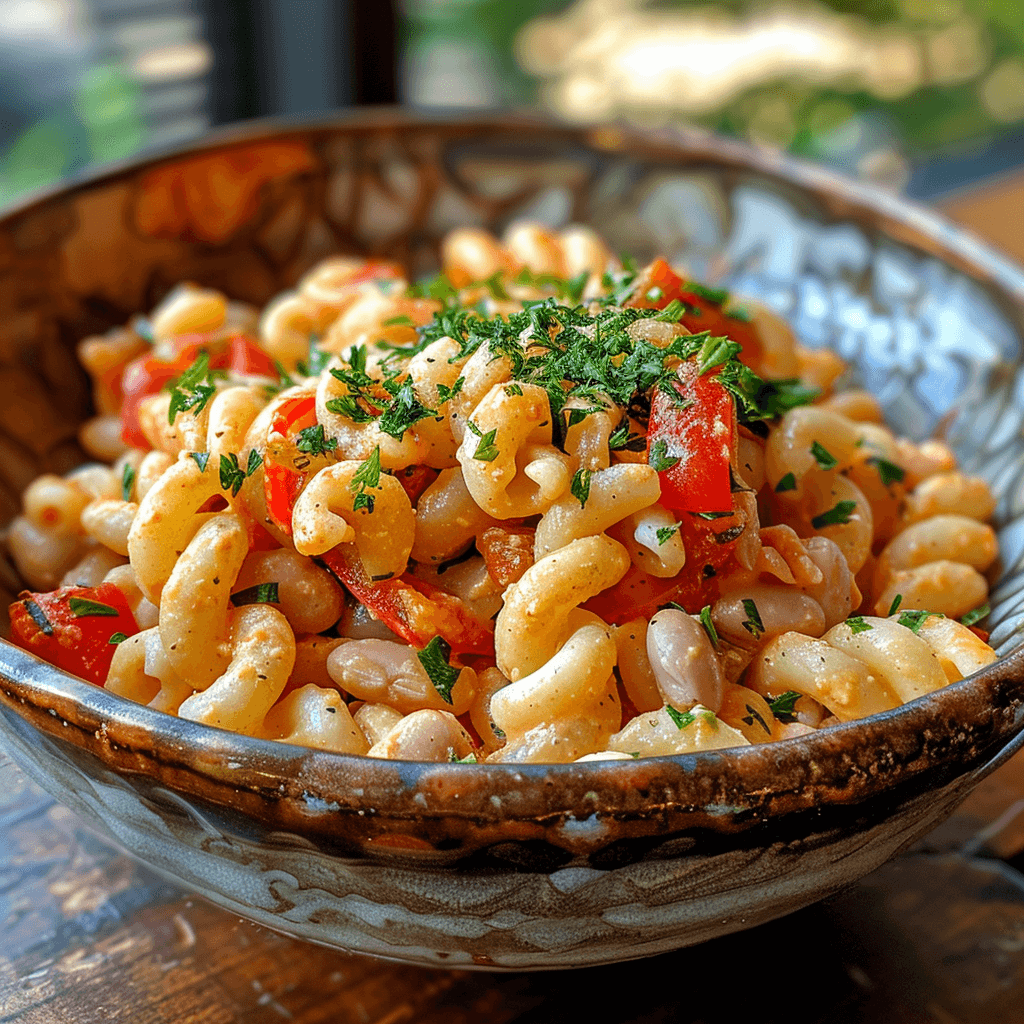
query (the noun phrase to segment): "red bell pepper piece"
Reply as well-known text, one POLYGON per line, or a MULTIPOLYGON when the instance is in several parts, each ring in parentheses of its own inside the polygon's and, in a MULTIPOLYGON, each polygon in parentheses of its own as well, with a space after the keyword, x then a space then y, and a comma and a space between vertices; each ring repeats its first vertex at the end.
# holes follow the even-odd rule
POLYGON ((354 596, 391 630, 415 647, 422 649, 436 636, 441 636, 458 653, 494 656, 494 636, 492 631, 466 607, 460 599, 409 574, 376 583, 368 577, 354 545, 341 544, 318 557, 354 596))
POLYGON ((261 349, 256 341, 243 333, 237 333, 225 338, 212 340, 204 335, 182 335, 173 341, 174 354, 172 359, 163 359, 151 354, 138 357, 127 364, 121 376, 120 386, 123 396, 121 410, 122 440, 131 446, 144 449, 149 446, 139 422, 139 407, 144 399, 158 393, 187 370, 203 350, 209 354, 209 369, 227 370, 238 374, 277 377, 277 370, 271 357, 261 349))
POLYGON ((623 304, 628 307, 664 309, 670 302, 677 299, 683 302, 685 309, 679 321, 693 334, 709 330, 712 336, 726 336, 741 345, 743 350, 739 358, 757 371, 763 349, 754 326, 743 318, 727 314, 721 305, 702 292, 689 291, 685 280, 675 273, 664 259, 656 259, 642 271, 637 279, 632 296, 623 304))
POLYGON ((678 382, 674 381, 668 386, 674 393, 658 388, 653 395, 648 432, 648 461, 659 469, 662 504, 673 512, 731 512, 732 508, 730 465, 736 436, 735 405, 732 395, 711 373, 700 375, 694 362, 690 361, 679 366, 678 382))
POLYGON ((48 593, 22 592, 9 609, 13 640, 17 645, 62 669, 98 685, 105 682, 116 647, 111 638, 120 633, 130 637, 140 630, 122 592, 112 583, 102 583, 97 588, 67 587, 48 593))
MULTIPOLYGON (((288 536, 292 535, 292 513, 296 499, 306 483, 307 475, 296 466, 294 459, 281 458, 281 454, 268 446, 264 456, 264 495, 268 515, 273 523, 288 536)), ((288 442, 302 430, 316 424, 315 396, 311 394, 301 394, 282 402, 267 434, 280 434, 288 442)))

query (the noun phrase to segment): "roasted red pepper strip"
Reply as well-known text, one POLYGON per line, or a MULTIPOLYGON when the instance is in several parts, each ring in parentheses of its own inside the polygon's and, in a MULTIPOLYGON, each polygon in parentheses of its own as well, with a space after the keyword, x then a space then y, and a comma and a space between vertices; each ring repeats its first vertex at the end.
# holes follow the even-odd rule
POLYGON ((690 361, 679 366, 679 380, 671 384, 669 389, 656 389, 653 397, 648 432, 648 461, 659 469, 662 505, 674 512, 730 512, 732 507, 730 464, 736 437, 735 404, 732 395, 713 376, 714 371, 700 375, 694 362, 690 361))
MULTIPOLYGON (((289 459, 279 460, 268 447, 264 457, 264 496, 268 514, 273 523, 288 536, 292 536, 292 512, 296 500, 308 478, 289 459)), ((311 394, 302 394, 284 402, 280 407, 269 430, 289 440, 303 429, 316 425, 315 396, 311 394)))
POLYGON ((367 575, 354 545, 342 544, 318 557, 327 567, 359 601, 390 629, 416 648, 422 649, 437 635, 449 642, 454 652, 494 656, 494 634, 488 627, 468 610, 461 600, 409 574, 375 583, 367 575))
POLYGON ((238 374, 277 377, 277 371, 271 358, 259 346, 256 340, 242 333, 237 333, 225 338, 212 340, 204 335, 184 335, 174 340, 174 357, 170 360, 160 359, 153 355, 140 356, 127 364, 121 377, 120 385, 123 395, 121 410, 122 440, 131 446, 145 449, 149 446, 139 422, 139 407, 144 399, 158 393, 187 370, 203 350, 208 353, 210 369, 229 370, 238 374))
POLYGON ((139 628, 122 592, 114 584, 104 583, 95 588, 67 587, 48 593, 22 592, 9 609, 13 640, 17 645, 62 669, 98 685, 105 682, 116 647, 111 639, 117 632, 129 637, 139 632, 139 628))
POLYGON ((728 315, 720 304, 713 301, 704 294, 687 290, 687 282, 673 271, 665 260, 657 259, 642 271, 637 280, 632 296, 623 304, 628 307, 664 309, 671 301, 678 299, 684 303, 685 309, 679 321, 693 334, 709 330, 712 336, 726 336, 741 345, 743 350, 739 358, 757 372, 763 348, 752 324, 740 317, 728 315), (657 298, 648 298, 653 293, 657 298))

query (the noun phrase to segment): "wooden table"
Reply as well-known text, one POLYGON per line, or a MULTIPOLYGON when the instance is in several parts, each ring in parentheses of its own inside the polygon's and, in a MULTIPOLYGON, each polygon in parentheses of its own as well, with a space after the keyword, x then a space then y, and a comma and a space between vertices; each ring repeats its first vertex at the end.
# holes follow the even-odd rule
MULTIPOLYGON (((240 920, 163 881, 91 833, 75 816, 39 791, 0 751, 0 1024, 264 1024, 334 1022, 358 1024, 489 1024, 585 1021, 645 1022, 747 1020, 793 1024, 1021 1024, 1024 1020, 1024 874, 1024 754, 989 778, 953 817, 910 853, 875 872, 840 897, 747 932, 648 960, 570 973, 500 975, 421 969, 339 954, 281 937, 240 920)), ((998 240, 1019 259, 1024 259, 1024 175, 953 199, 947 209, 955 218, 998 240)))

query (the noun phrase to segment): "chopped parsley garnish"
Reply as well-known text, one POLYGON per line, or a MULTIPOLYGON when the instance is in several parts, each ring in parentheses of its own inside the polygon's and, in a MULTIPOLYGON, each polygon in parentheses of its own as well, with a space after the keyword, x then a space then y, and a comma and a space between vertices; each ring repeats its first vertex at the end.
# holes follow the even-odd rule
POLYGON ((653 319, 660 322, 678 323, 686 310, 685 304, 680 299, 674 299, 659 312, 653 319))
POLYGON ((374 512, 374 497, 366 492, 368 488, 379 488, 381 471, 380 450, 379 445, 368 458, 364 460, 354 474, 349 484, 350 490, 354 493, 353 510, 358 511, 365 508, 369 514, 374 512))
POLYGON ((323 424, 317 424, 300 430, 296 438, 295 445, 298 450, 315 456, 323 455, 336 448, 338 443, 336 438, 326 436, 323 424))
POLYGON ((711 521, 734 516, 735 510, 727 511, 711 511, 690 513, 698 518, 711 521))
POLYGON ((247 462, 246 471, 246 476, 251 476, 263 463, 263 456, 254 448, 250 450, 247 462))
POLYGON ((888 617, 896 614, 902 602, 903 598, 902 594, 897 594, 893 600, 888 611, 888 617))
POLYGON ((384 382, 384 387, 391 394, 392 400, 378 420, 378 425, 380 430, 401 441, 405 433, 417 421, 437 416, 437 410, 427 408, 417 398, 411 380, 399 385, 392 380, 384 382))
POLYGON ((854 616, 846 619, 846 624, 850 629, 853 634, 859 633, 873 629, 872 625, 866 621, 862 616, 854 616))
POLYGON ((205 471, 209 461, 210 456, 210 452, 192 452, 188 454, 195 462, 201 473, 205 471))
POLYGON ((521 385, 513 383, 505 386, 503 390, 505 395, 509 397, 516 396, 522 396, 524 393, 521 385))
POLYGON ((927 619, 932 616, 945 617, 940 613, 924 610, 918 610, 916 611, 908 611, 901 614, 897 620, 898 624, 902 625, 911 630, 915 633, 919 633, 922 626, 927 619))
POLYGON ((311 335, 309 346, 307 363, 304 367, 299 367, 306 370, 308 376, 319 377, 326 368, 333 354, 318 347, 319 338, 311 335))
POLYGON ((680 731, 687 727, 696 720, 696 716, 690 712, 680 712, 670 704, 665 704, 665 710, 680 731))
POLYGON ((868 464, 875 466, 879 474, 882 484, 887 487, 903 481, 905 477, 905 470, 901 467, 881 457, 871 457, 866 460, 868 464))
POLYGON ((68 599, 69 610, 76 617, 91 617, 95 616, 108 617, 116 617, 120 614, 117 609, 109 605, 80 597, 73 596, 68 599))
POLYGON ((579 500, 581 508, 585 507, 590 491, 592 471, 582 468, 574 474, 570 487, 571 494, 579 500))
POLYGON ((661 527, 656 530, 656 536, 659 546, 664 545, 681 527, 681 521, 666 527, 661 527))
POLYGON ((630 433, 628 420, 624 418, 608 438, 609 450, 626 450, 636 452, 643 451, 646 447, 646 439, 644 435, 630 433))
POLYGON ((108 640, 108 645, 118 645, 128 639, 128 635, 123 632, 119 631, 112 634, 108 640))
POLYGON ((701 610, 699 617, 702 625, 709 638, 716 649, 719 647, 719 637, 711 617, 711 605, 705 605, 701 610))
POLYGON ((986 617, 991 613, 991 605, 987 602, 982 605, 970 611, 962 617, 960 621, 964 625, 969 627, 974 625, 986 617))
POLYGON ((484 433, 471 420, 467 420, 467 428, 480 440, 472 458, 480 461, 491 462, 500 454, 499 449, 495 446, 496 428, 484 433))
POLYGON ((811 453, 818 465, 823 470, 830 470, 836 467, 838 460, 817 441, 813 441, 811 448, 811 453))
POLYGON ((727 302, 730 294, 728 290, 723 288, 713 288, 691 281, 687 281, 684 286, 686 291, 715 305, 721 306, 727 302))
POLYGON ((795 691, 790 690, 768 701, 770 709, 775 717, 784 724, 796 721, 795 712, 795 705, 802 695, 795 691))
POLYGON ((475 753, 471 752, 462 758, 456 757, 453 749, 449 748, 449 763, 470 764, 478 763, 475 753))
POLYGON ((434 636, 424 649, 417 651, 417 657, 427 674, 433 686, 443 701, 449 704, 453 703, 451 692, 460 675, 461 669, 450 666, 451 645, 440 636, 434 636))
MULTIPOLYGON (((439 404, 442 405, 449 401, 461 392, 465 384, 465 377, 459 376, 450 388, 442 383, 437 385, 439 404)), ((521 387, 518 393, 522 394, 521 387)), ((510 393, 506 388, 506 394, 510 393)))
POLYGON ((415 325, 413 320, 407 315, 399 315, 383 321, 383 326, 405 326, 414 327, 415 325))
POLYGON ((172 426, 178 413, 193 410, 196 416, 201 412, 216 392, 216 388, 212 382, 214 374, 223 375, 223 371, 211 371, 209 367, 209 355, 205 352, 201 352, 191 366, 170 385, 171 397, 168 412, 168 421, 172 426))
POLYGON ((742 599, 742 605, 747 617, 741 624, 754 638, 755 640, 759 640, 765 631, 764 626, 755 602, 751 599, 742 599))
POLYGON ((123 472, 121 484, 122 499, 126 502, 130 502, 136 477, 136 471, 134 467, 126 463, 123 472))
POLYGON ((795 490, 797 486, 795 476, 793 472, 789 472, 781 478, 775 488, 775 493, 780 493, 795 490))
POLYGON ((834 507, 819 515, 812 518, 811 525, 817 530, 829 525, 844 525, 849 523, 850 517, 856 509, 856 502, 852 500, 844 500, 837 503, 834 507))
POLYGON ((667 441, 664 439, 660 439, 653 444, 648 455, 648 462, 657 472, 662 472, 672 468, 680 462, 680 457, 669 457, 667 454, 667 441))
POLYGON ((697 362, 698 374, 702 375, 715 368, 723 365, 736 357, 742 350, 742 346, 724 337, 707 337, 697 355, 697 362))
POLYGON ((279 582, 266 582, 249 587, 232 594, 230 598, 232 604, 236 607, 254 604, 279 604, 279 582))
POLYGON ((221 489, 230 490, 233 497, 236 496, 244 483, 247 473, 239 466, 237 454, 233 453, 228 453, 220 456, 219 471, 221 489))

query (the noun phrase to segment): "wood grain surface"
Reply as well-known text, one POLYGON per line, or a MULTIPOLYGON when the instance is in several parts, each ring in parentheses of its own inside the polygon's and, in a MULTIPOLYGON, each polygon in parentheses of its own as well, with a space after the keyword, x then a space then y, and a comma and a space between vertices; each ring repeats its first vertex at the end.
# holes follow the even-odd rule
MULTIPOLYGON (((758 928, 675 953, 636 962, 574 972, 492 974, 422 969, 327 951, 260 929, 179 890, 94 835, 72 814, 36 788, 0 751, 0 1024, 260 1024, 340 1022, 356 1024, 535 1024, 575 1020, 650 1023, 756 1019, 760 1024, 1020 1024, 1024 1019, 1024 850, 1024 755, 1018 756, 982 784, 953 818, 925 839, 914 852, 885 866, 838 897, 758 928)), ((954 200, 949 212, 962 223, 993 235, 1011 255, 1024 259, 1024 238, 993 211, 1024 208, 1023 176, 954 200)))

